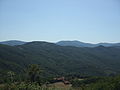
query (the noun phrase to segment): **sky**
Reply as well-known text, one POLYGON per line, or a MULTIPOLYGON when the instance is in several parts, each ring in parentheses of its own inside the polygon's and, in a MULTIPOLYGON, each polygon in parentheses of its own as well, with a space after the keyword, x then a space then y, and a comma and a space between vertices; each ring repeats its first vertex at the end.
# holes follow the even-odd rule
POLYGON ((62 40, 77 40, 85 42, 95 43, 102 42, 120 42, 120 0, 0 0, 0 41, 11 40, 33 41, 41 41, 56 42, 62 40))

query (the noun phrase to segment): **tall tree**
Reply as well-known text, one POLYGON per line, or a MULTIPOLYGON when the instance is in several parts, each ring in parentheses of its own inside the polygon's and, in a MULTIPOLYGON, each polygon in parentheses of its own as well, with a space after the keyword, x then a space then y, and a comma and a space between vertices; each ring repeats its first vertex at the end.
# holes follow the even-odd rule
POLYGON ((15 74, 13 71, 9 71, 8 73, 7 71, 8 78, 10 83, 13 83, 14 82, 14 78, 15 74))
POLYGON ((35 82, 36 80, 39 76, 42 70, 40 69, 38 65, 34 64, 31 65, 30 64, 27 70, 28 74, 28 76, 31 82, 35 82))

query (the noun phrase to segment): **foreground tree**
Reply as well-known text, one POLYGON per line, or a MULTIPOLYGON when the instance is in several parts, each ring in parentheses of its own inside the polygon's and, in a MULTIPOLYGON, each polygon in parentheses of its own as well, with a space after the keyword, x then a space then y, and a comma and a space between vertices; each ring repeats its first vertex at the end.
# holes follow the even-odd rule
POLYGON ((31 82, 35 82, 36 80, 37 79, 38 79, 42 70, 40 69, 38 65, 34 64, 31 65, 30 64, 27 70, 28 76, 31 82))
POLYGON ((15 74, 13 71, 9 71, 8 73, 7 71, 8 80, 9 78, 9 83, 13 83, 14 82, 14 78, 15 74))

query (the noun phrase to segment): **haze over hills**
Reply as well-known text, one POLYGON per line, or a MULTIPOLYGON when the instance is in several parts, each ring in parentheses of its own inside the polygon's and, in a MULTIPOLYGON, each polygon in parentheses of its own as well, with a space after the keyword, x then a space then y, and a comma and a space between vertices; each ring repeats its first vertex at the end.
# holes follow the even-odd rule
POLYGON ((6 41, 0 42, 0 44, 11 45, 9 46, 21 45, 27 43, 27 42, 16 40, 8 40, 10 41, 6 41))
MULTIPOLYGON (((60 41, 54 44, 56 44, 62 46, 69 46, 82 47, 97 47, 101 45, 107 47, 116 46, 120 46, 120 43, 97 43, 99 44, 86 43, 75 40, 71 41, 67 40, 69 41, 60 41)), ((6 41, 0 42, 0 44, 3 44, 13 46, 18 45, 22 45, 26 43, 28 43, 28 42, 16 40, 8 40, 10 41, 6 41)))
POLYGON ((100 43, 96 44, 86 43, 75 40, 73 41, 60 41, 55 44, 63 46, 69 46, 82 47, 96 47, 101 45, 107 47, 116 46, 120 46, 120 43, 100 43))
POLYGON ((42 69, 44 69, 45 72, 43 73, 48 73, 44 75, 64 75, 69 73, 73 74, 88 75, 96 76, 97 75, 105 75, 103 76, 114 74, 119 74, 120 72, 120 49, 113 47, 108 47, 100 46, 92 48, 84 47, 78 47, 60 46, 53 43, 52 43, 36 41, 35 42, 31 42, 21 45, 15 46, 11 46, 0 44, 0 71, 3 72, 8 71, 10 70, 18 73, 22 71, 26 67, 30 64, 36 64, 40 65, 42 69))

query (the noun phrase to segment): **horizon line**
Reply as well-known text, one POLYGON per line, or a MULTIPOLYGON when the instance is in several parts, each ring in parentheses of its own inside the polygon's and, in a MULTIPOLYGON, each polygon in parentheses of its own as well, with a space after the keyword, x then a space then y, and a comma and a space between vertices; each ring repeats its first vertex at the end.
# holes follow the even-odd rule
POLYGON ((84 43, 96 44, 103 43, 108 43, 112 44, 116 43, 120 43, 120 42, 95 42, 97 43, 91 42, 87 42, 79 40, 60 40, 54 41, 42 40, 23 40, 15 39, 11 39, 9 40, 4 40, 0 41, 0 42, 13 41, 18 41, 27 42, 40 41, 44 42, 43 41, 45 42, 56 43, 62 41, 78 41, 84 43))

